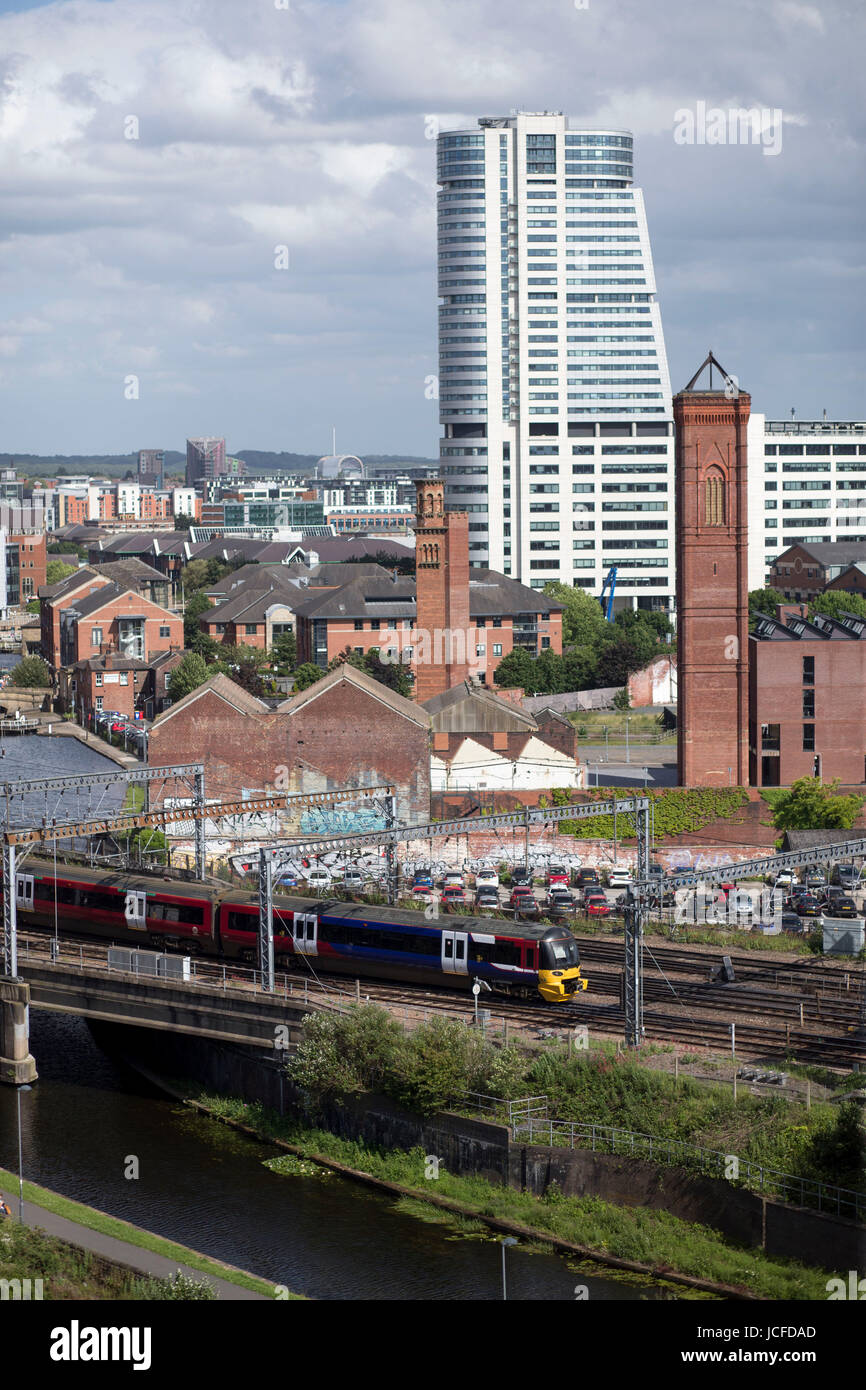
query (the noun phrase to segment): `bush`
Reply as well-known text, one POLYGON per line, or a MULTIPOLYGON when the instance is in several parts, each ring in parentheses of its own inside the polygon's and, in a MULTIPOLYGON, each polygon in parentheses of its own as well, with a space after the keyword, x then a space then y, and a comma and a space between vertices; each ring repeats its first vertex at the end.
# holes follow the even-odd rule
POLYGON ((185 1301, 208 1301, 217 1299, 217 1291, 207 1278, 196 1279, 178 1270, 175 1275, 164 1278, 154 1278, 138 1282, 138 1295, 143 1299, 149 1301, 178 1300, 185 1301))

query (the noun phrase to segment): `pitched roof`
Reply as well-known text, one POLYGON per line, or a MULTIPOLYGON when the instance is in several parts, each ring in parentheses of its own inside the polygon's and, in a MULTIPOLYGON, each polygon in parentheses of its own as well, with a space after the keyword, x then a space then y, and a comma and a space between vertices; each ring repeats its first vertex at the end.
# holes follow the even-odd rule
POLYGON ((178 713, 211 692, 241 713, 257 715, 266 715, 270 708, 263 702, 246 691, 222 672, 218 672, 184 697, 173 704, 154 721, 154 725, 163 724, 178 713))
POLYGON ((342 663, 336 669, 323 675, 322 679, 304 691, 290 697, 276 707, 276 712, 294 715, 340 683, 346 683, 378 701, 411 722, 424 728, 430 728, 430 717, 425 709, 400 695, 349 663, 342 663))
POLYGON ((422 706, 431 715, 433 731, 465 733, 503 731, 521 732, 538 730, 537 721, 530 712, 495 694, 487 688, 467 679, 452 688, 425 701, 422 706))
POLYGON ((225 623, 243 618, 247 622, 264 621, 269 610, 276 605, 294 610, 296 597, 299 591, 286 590, 283 586, 271 586, 263 588, 244 587, 240 593, 231 596, 224 602, 210 608, 200 615, 200 621, 208 625, 215 623, 225 623))
POLYGON ((306 617, 363 619, 376 618, 414 618, 416 610, 415 599, 415 581, 411 579, 361 579, 332 590, 306 590, 305 595, 294 604, 295 611, 306 617))
POLYGON ((469 610, 471 616, 497 616, 525 612, 560 612, 565 609, 562 603, 505 575, 489 569, 474 568, 470 570, 469 591, 469 610))
POLYGON ((862 833, 853 833, 838 829, 798 830, 789 830, 785 832, 783 839, 783 851, 796 851, 822 847, 835 844, 843 844, 863 838, 862 833))
POLYGON ((39 587, 38 592, 40 599, 52 600, 74 592, 79 588, 99 578, 99 572, 96 567, 82 567, 73 574, 51 585, 44 585, 39 587))
POLYGON ((811 543, 797 542, 779 554, 773 564, 774 568, 784 561, 786 556, 795 549, 803 551, 823 567, 838 565, 844 567, 866 559, 866 542, 836 541, 811 543))
POLYGON ((93 567, 100 575, 104 575, 110 579, 125 580, 133 584, 156 581, 164 585, 167 581, 165 575, 155 568, 136 557, 130 557, 116 560, 93 567))

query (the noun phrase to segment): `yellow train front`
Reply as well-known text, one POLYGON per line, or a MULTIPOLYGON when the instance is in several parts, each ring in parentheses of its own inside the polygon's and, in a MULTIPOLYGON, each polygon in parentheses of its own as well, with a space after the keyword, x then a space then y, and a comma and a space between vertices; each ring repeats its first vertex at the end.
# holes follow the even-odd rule
POLYGON ((588 989, 588 980, 582 976, 578 944, 573 935, 564 926, 553 926, 543 931, 539 945, 538 992, 545 1001, 553 1003, 565 1002, 579 991, 588 989))

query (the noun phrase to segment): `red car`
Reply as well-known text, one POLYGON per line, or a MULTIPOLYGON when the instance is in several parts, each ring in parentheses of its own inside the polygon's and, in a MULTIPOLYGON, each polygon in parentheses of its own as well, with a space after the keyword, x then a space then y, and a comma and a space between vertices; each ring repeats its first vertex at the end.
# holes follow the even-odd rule
POLYGON ((441 893, 441 902, 444 906, 450 904, 464 904, 467 900, 463 889, 456 887, 445 887, 441 893))
POLYGON ((561 865, 549 865, 546 877, 546 885, 548 889, 558 885, 569 886, 569 874, 567 869, 561 865))
POLYGON ((611 909, 604 894, 598 893, 590 893, 585 896, 584 908, 585 912, 588 917, 601 917, 610 915, 611 909))

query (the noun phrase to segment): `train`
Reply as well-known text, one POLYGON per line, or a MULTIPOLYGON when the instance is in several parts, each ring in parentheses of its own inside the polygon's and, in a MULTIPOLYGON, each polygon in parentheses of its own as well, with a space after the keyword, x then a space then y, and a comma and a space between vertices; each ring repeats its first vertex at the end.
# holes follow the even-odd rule
MULTIPOLYGON (((330 972, 470 990, 477 979, 493 993, 563 1004, 589 985, 582 973, 578 944, 571 932, 562 925, 510 923, 474 915, 439 923, 423 913, 359 902, 274 895, 274 951, 277 968, 315 968, 314 961, 330 972)), ((81 936, 256 964, 259 950, 259 909, 257 893, 139 873, 42 861, 33 857, 16 874, 17 913, 21 925, 81 936)))

